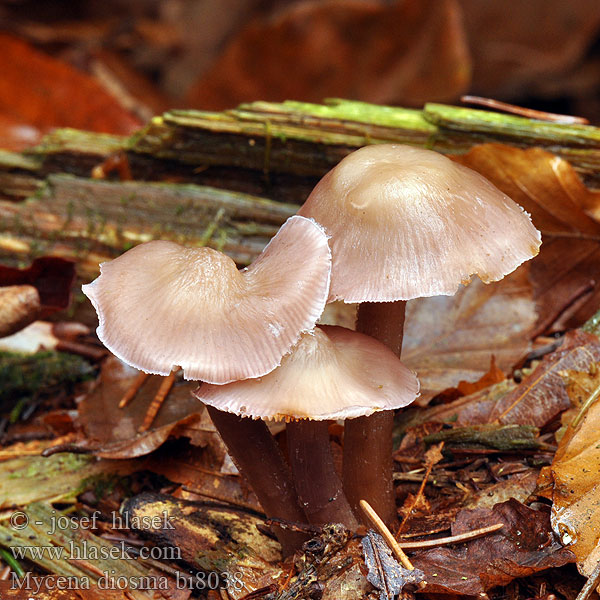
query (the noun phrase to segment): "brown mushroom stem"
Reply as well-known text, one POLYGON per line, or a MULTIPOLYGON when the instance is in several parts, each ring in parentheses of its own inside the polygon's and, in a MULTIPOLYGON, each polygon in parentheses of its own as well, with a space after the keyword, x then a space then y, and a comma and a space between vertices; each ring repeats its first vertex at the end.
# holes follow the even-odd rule
MULTIPOLYGON (((234 414, 225 412, 206 405, 209 415, 227 447, 235 465, 251 486, 267 516, 297 523, 305 523, 307 518, 299 503, 289 468, 279 447, 263 421, 240 417, 234 414)), ((285 556, 289 555, 299 548, 306 539, 306 535, 296 531, 275 527, 274 532, 281 544, 285 556)))
POLYGON ((334 522, 340 522, 350 529, 355 530, 358 524, 344 493, 341 481, 334 466, 329 437, 328 421, 313 421, 303 419, 288 423, 286 427, 290 461, 297 492, 310 523, 316 525, 334 522))
MULTIPOLYGON (((394 411, 381 411, 369 416, 346 420, 345 425, 343 465, 343 479, 346 496, 356 514, 360 516, 359 503, 361 499, 365 499, 388 525, 396 519, 395 497, 393 483, 392 435, 394 411)), ((406 301, 379 303, 364 302, 359 306, 356 330, 371 336, 388 346, 400 358, 402 344, 406 301)))

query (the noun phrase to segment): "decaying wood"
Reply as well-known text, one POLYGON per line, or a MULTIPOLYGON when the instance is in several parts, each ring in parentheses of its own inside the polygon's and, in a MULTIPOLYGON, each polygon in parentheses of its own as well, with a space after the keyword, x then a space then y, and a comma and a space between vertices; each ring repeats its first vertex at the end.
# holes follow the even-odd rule
POLYGON ((117 182, 79 178, 68 175, 50 175, 35 197, 25 202, 0 201, 0 256, 25 260, 40 254, 53 254, 77 260, 81 278, 90 279, 97 275, 98 263, 116 257, 134 244, 155 239, 167 239, 191 245, 208 245, 225 252, 242 265, 252 261, 285 220, 295 212, 296 207, 240 193, 193 185, 140 182, 117 182))
POLYGON ((101 478, 106 475, 115 476, 130 474, 139 468, 139 464, 131 460, 115 460, 97 459, 91 456, 66 453, 56 454, 47 458, 39 456, 40 448, 36 447, 37 456, 30 456, 23 452, 22 456, 6 459, 0 455, 0 508, 4 509, 17 506, 26 506, 32 503, 45 501, 67 501, 74 498, 95 478, 101 478))
POLYGON ((257 527, 264 521, 252 513, 229 507, 179 500, 169 496, 146 492, 127 500, 123 508, 123 514, 136 530, 136 523, 151 523, 157 526, 141 526, 137 528, 141 535, 150 539, 158 546, 174 546, 180 548, 182 560, 194 568, 208 571, 223 571, 232 572, 237 569, 263 569, 267 563, 280 560, 281 556, 278 543, 259 531, 257 527))
POLYGON ((387 142, 408 143, 450 154, 462 154, 478 143, 495 141, 522 147, 541 146, 569 160, 591 185, 600 183, 600 129, 587 125, 553 123, 476 109, 428 104, 421 110, 373 105, 355 101, 331 100, 322 105, 296 102, 273 103, 256 102, 223 112, 173 110, 151 120, 145 128, 130 138, 65 129, 53 131, 36 147, 22 154, 0 151, 0 225, 0 259, 26 261, 44 252, 76 258, 84 280, 95 276, 98 263, 141 241, 161 237, 193 244, 207 244, 225 251, 243 266, 253 259, 279 226, 306 197, 318 179, 348 153, 365 144, 387 142), (116 155, 122 156, 135 182, 100 181, 91 179, 94 168, 116 155))
MULTIPOLYGON (((0 534, 5 544, 13 548, 63 548, 62 556, 48 552, 27 555, 30 561, 53 575, 56 588, 56 576, 62 576, 87 598, 131 598, 137 600, 149 600, 159 598, 169 598, 173 600, 186 600, 191 592, 185 588, 178 589, 174 578, 145 564, 127 553, 125 546, 120 547, 94 534, 86 527, 58 527, 56 519, 61 515, 48 503, 31 503, 26 508, 28 523, 25 527, 13 527, 6 521, 0 523, 0 534), (129 583, 126 597, 119 586, 119 581, 129 583), (88 589, 94 592, 87 594, 88 589)), ((36 587, 36 581, 30 575, 21 582, 31 597, 36 587)), ((19 585, 13 580, 13 588, 19 585)))

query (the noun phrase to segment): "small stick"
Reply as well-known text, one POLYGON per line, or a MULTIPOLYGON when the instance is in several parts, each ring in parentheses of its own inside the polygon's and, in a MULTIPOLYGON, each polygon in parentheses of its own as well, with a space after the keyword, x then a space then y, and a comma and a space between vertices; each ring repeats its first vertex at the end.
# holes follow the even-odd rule
POLYGON ((537 120, 556 122, 566 124, 581 124, 586 125, 590 123, 586 118, 568 115, 559 114, 527 108, 488 98, 476 96, 466 95, 461 97, 461 102, 487 107, 537 120))
POLYGON ((149 373, 139 372, 135 380, 132 384, 128 389, 122 398, 119 403, 118 408, 121 409, 125 408, 133 399, 144 383, 150 375, 149 373))
POLYGON ((156 394, 148 408, 142 425, 139 427, 138 432, 142 433, 149 429, 173 386, 176 378, 175 372, 172 372, 163 380, 156 394))
POLYGON ((399 546, 404 549, 417 549, 433 547, 463 542, 464 541, 477 538, 500 529, 504 526, 501 522, 493 525, 474 530, 461 534, 431 540, 427 540, 412 542, 398 542, 399 546))
POLYGON ((56 345, 56 350, 82 356, 94 360, 99 360, 107 355, 107 349, 92 345, 65 339, 59 339, 56 345))
POLYGON ((392 550, 396 557, 402 564, 406 568, 410 570, 414 570, 414 567, 388 528, 366 500, 361 499, 359 504, 364 513, 374 526, 384 538, 387 543, 392 550))
MULTIPOLYGON (((408 521, 410 517, 412 511, 417 504, 419 499, 423 494, 426 483, 436 462, 434 460, 430 460, 427 465, 427 468, 422 481, 420 485, 419 489, 410 507, 407 511, 395 535, 395 539, 398 539, 404 527, 408 521)), ((445 442, 441 442, 439 449, 440 453, 445 442)))
POLYGON ((587 581, 576 598, 576 600, 588 600, 588 599, 597 587, 600 582, 600 560, 595 567, 587 581))

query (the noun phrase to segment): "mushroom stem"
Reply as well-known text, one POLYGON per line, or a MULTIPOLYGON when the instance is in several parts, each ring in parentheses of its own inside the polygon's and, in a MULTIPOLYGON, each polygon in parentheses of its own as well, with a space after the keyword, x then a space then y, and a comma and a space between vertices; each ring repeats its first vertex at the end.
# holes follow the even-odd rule
MULTIPOLYGON (((394 411, 380 411, 369 416, 346 420, 345 425, 343 465, 343 477, 345 493, 355 513, 360 515, 359 504, 361 499, 365 499, 387 524, 392 524, 396 517, 395 494, 393 484, 392 436, 394 411)), ((402 344, 406 301, 381 303, 362 302, 359 307, 356 330, 371 336, 388 346, 400 358, 402 344)))
POLYGON ((290 462, 298 495, 311 524, 318 525, 334 522, 340 522, 353 531, 359 525, 344 494, 341 481, 334 466, 329 437, 328 421, 313 421, 303 419, 287 423, 286 429, 288 441, 290 462))
MULTIPOLYGON (((263 421, 240 417, 206 405, 210 417, 228 449, 231 457, 240 472, 246 479, 256 495, 267 516, 295 523, 305 523, 307 518, 299 503, 289 468, 279 447, 263 421)), ((306 539, 306 535, 300 532, 276 527, 273 531, 281 544, 285 556, 292 554, 306 539)))

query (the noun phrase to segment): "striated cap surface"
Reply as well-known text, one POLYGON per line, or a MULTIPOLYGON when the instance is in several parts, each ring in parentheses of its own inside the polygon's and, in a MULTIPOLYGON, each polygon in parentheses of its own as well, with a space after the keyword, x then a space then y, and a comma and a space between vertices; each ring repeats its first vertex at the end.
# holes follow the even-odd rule
POLYGON ((240 272, 228 256, 209 248, 186 248, 169 241, 155 241, 137 246, 113 261, 101 265, 101 276, 82 288, 93 304, 99 316, 98 336, 114 354, 132 366, 147 372, 166 375, 176 366, 182 367, 185 377, 217 384, 263 375, 274 369, 303 332, 312 329, 323 310, 328 294, 331 258, 326 236, 321 227, 309 219, 296 216, 287 221, 252 265, 240 272))
POLYGON ((350 154, 322 178, 298 213, 312 218, 323 226, 330 237, 332 252, 332 275, 329 300, 385 302, 437 295, 453 295, 461 283, 467 283, 475 273, 486 283, 499 280, 538 253, 542 238, 525 211, 480 174, 435 152, 403 145, 369 145, 350 154))
POLYGON ((203 385, 194 393, 201 401, 218 409, 244 416, 268 419, 308 418, 315 420, 351 418, 371 414, 376 411, 395 409, 409 404, 418 396, 419 384, 416 376, 386 346, 369 336, 336 326, 319 326, 313 332, 305 333, 290 353, 283 358, 281 366, 262 378, 237 381, 223 386, 203 385))

